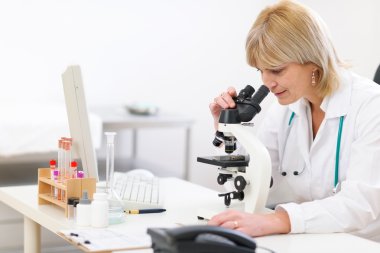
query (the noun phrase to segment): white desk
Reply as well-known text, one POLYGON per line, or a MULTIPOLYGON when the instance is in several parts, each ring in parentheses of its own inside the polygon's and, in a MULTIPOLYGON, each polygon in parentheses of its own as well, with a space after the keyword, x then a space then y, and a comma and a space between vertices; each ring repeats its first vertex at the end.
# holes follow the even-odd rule
POLYGON ((103 121, 103 128, 108 131, 118 131, 128 129, 132 129, 132 159, 137 159, 138 141, 138 129, 147 128, 181 128, 185 129, 185 141, 184 152, 185 156, 183 178, 187 180, 189 178, 190 156, 190 151, 191 129, 193 123, 193 119, 187 117, 175 115, 170 115, 162 113, 158 113, 157 115, 142 116, 129 114, 126 109, 121 107, 97 107, 93 108, 90 108, 90 111, 100 116, 103 121))
POLYGON ((62 229, 73 227, 75 224, 66 220, 64 217, 64 213, 63 209, 54 206, 46 205, 39 206, 37 199, 37 185, 32 185, 28 186, 2 187, 0 189, 0 201, 19 212, 24 216, 24 253, 33 253, 40 252, 40 248, 41 226, 46 228, 52 232, 56 232, 62 229))
MULTIPOLYGON (((37 196, 37 185, 29 185, 27 186, 22 186, 0 187, 0 201, 24 215, 24 245, 25 253, 36 253, 40 252, 40 227, 42 226, 55 233, 63 229, 75 228, 74 222, 65 219, 63 209, 49 205, 38 205, 37 196)), ((138 226, 145 225, 147 227, 156 224, 159 220, 159 224, 172 224, 176 222, 187 224, 198 223, 197 219, 195 215, 198 206, 203 206, 207 203, 208 199, 216 196, 214 191, 209 190, 203 187, 175 178, 163 178, 160 183, 160 190, 166 197, 164 202, 167 212, 160 214, 138 215, 133 215, 127 216, 127 220, 124 224, 115 226, 138 226)))
MULTIPOLYGON (((336 234, 308 234, 286 235, 278 235, 255 238, 258 247, 264 247, 270 249, 276 253, 380 253, 380 244, 375 242, 363 239, 349 234, 338 233, 336 234)), ((153 253, 153 249, 148 249, 144 250, 124 251, 119 251, 116 253, 153 253)), ((266 250, 258 248, 255 253, 270 253, 266 250)))
MULTIPOLYGON (((117 225, 117 229, 121 229, 123 225, 129 228, 134 227, 141 229, 151 226, 176 223, 191 224, 199 223, 196 217, 196 210, 200 207, 204 207, 211 202, 210 199, 217 199, 215 191, 175 178, 166 178, 161 180, 161 189, 166 196, 165 201, 165 205, 167 212, 158 214, 140 215, 128 215, 125 223, 117 225)), ((0 200, 17 211, 24 215, 24 253, 40 253, 40 225, 55 233, 63 229, 67 229, 76 227, 74 223, 65 219, 63 210, 53 206, 48 205, 38 206, 37 201, 37 185, 29 186, 0 187, 0 200)), ((283 235, 255 238, 259 246, 267 247, 279 253, 305 253, 336 252, 355 253, 359 252, 374 253, 380 252, 380 244, 347 234, 302 234, 298 235, 283 235)), ((149 249, 136 251, 125 251, 125 253, 147 253, 153 251, 149 249)))

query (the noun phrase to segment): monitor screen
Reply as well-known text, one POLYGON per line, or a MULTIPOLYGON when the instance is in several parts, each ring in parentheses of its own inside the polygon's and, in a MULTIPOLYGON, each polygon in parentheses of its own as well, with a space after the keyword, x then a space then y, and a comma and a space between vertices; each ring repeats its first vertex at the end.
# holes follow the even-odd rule
POLYGON ((88 114, 80 66, 76 65, 74 66, 69 66, 62 75, 65 101, 71 137, 73 141, 72 152, 72 158, 80 158, 85 176, 95 178, 99 181, 96 155, 92 140, 88 114))

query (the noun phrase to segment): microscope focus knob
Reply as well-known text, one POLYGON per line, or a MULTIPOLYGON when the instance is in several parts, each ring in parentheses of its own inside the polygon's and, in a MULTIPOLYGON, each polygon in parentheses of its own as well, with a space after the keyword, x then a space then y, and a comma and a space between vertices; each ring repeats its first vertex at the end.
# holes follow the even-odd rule
POLYGON ((232 192, 231 194, 231 198, 233 199, 237 199, 241 201, 244 200, 244 192, 242 191, 240 192, 232 192))
POLYGON ((220 197, 224 197, 224 203, 226 206, 230 206, 231 202, 231 197, 230 193, 227 193, 223 194, 219 194, 220 197))
POLYGON ((240 192, 236 191, 232 191, 234 192, 230 192, 219 194, 217 195, 220 197, 224 197, 224 203, 226 206, 230 206, 232 198, 233 199, 237 199, 241 201, 244 200, 244 196, 245 196, 243 191, 240 192))
POLYGON ((228 179, 229 178, 233 177, 232 176, 231 174, 223 174, 221 172, 217 178, 217 181, 219 185, 223 185, 228 179))
POLYGON ((247 184, 247 183, 243 176, 237 176, 234 181, 235 188, 240 192, 244 190, 247 184))

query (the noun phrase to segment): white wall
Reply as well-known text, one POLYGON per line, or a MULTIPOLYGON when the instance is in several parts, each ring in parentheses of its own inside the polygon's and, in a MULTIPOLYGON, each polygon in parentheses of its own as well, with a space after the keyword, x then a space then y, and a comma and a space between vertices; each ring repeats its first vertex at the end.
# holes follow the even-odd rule
MULTIPOLYGON (((12 110, 12 105, 25 104, 25 113, 36 113, 28 111, 28 105, 32 103, 51 104, 64 104, 60 76, 67 64, 81 64, 83 72, 88 105, 122 105, 136 101, 150 102, 158 105, 162 111, 185 114, 194 118, 196 122, 193 129, 191 180, 215 188, 215 169, 196 162, 196 157, 213 154, 211 143, 213 136, 212 121, 208 111, 208 105, 212 98, 229 86, 241 88, 248 83, 258 87, 261 83, 259 74, 245 63, 244 47, 246 35, 258 12, 266 5, 275 1, 230 0, 198 0, 194 1, 154 0, 129 1, 121 0, 67 0, 63 1, 53 0, 0 1, 0 110, 12 110)), ((376 12, 380 7, 380 3, 375 0, 349 1, 340 0, 324 1, 302 0, 320 13, 329 26, 338 51, 343 58, 351 61, 354 70, 371 79, 380 60, 380 19, 376 12)), ((175 171, 181 163, 181 151, 164 149, 150 150, 146 148, 146 155, 175 171), (175 161, 159 159, 168 156, 175 161)), ((180 147, 182 140, 172 139, 169 131, 157 141, 169 146, 180 147)), ((47 115, 47 120, 53 117, 64 117, 64 115, 47 115)), ((259 115, 255 122, 259 122, 263 115, 259 115)), ((157 133, 146 133, 153 137, 157 133)), ((153 139, 142 138, 146 142, 153 139)))

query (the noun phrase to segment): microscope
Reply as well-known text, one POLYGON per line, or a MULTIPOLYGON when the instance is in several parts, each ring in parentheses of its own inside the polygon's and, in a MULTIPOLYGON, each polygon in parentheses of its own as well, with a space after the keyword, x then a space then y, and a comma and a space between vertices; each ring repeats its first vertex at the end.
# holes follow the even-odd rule
POLYGON ((226 154, 221 156, 198 157, 196 161, 217 166, 219 174, 217 178, 217 183, 223 186, 226 182, 233 183, 234 190, 219 194, 224 200, 224 204, 210 205, 210 209, 205 209, 199 210, 197 215, 199 219, 209 219, 214 215, 228 208, 232 208, 250 213, 264 213, 269 211, 265 207, 271 182, 271 160, 267 150, 254 134, 252 131, 253 124, 249 123, 257 113, 261 111, 260 104, 270 91, 266 86, 262 85, 256 93, 252 86, 247 85, 234 99, 237 107, 222 110, 219 119, 218 129, 213 144, 219 147, 224 143, 224 150, 226 154), (247 155, 232 154, 236 149, 237 140, 245 150, 247 155))

